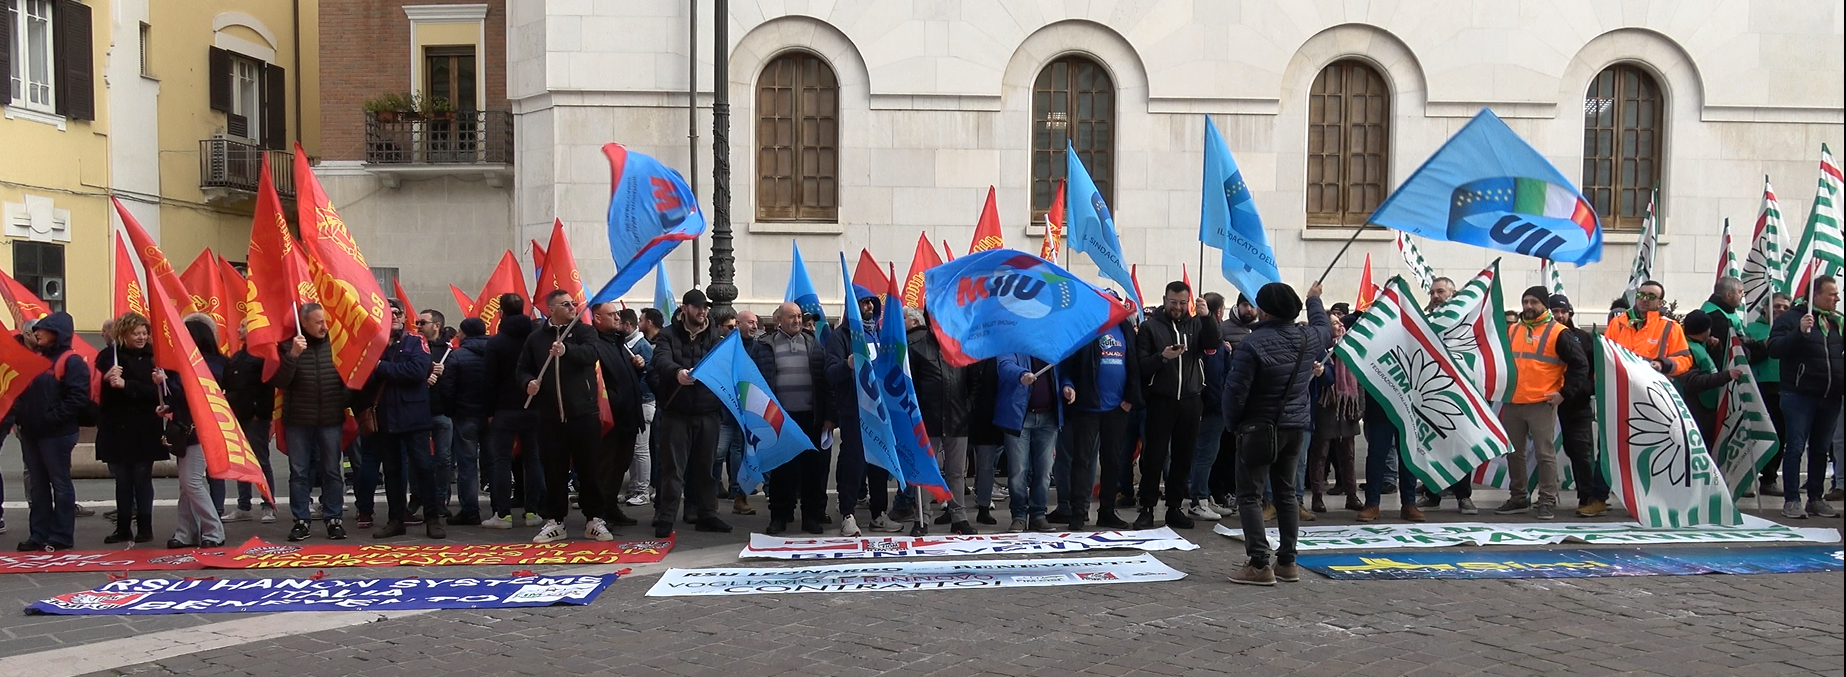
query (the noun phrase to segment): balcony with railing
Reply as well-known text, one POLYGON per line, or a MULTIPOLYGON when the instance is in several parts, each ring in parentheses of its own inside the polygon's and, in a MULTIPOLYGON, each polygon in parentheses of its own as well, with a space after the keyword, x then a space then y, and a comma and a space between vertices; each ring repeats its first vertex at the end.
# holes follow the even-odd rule
POLYGON ((200 141, 200 187, 206 194, 209 201, 235 201, 253 197, 258 188, 263 159, 268 156, 270 177, 280 197, 291 200, 295 194, 293 175, 293 153, 266 149, 260 146, 227 138, 214 138, 200 141))
POLYGON ((396 187, 402 175, 438 176, 483 175, 490 185, 500 186, 510 176, 513 157, 513 119, 510 111, 460 111, 417 116, 401 113, 370 112, 366 113, 366 168, 384 179, 387 186, 396 187))

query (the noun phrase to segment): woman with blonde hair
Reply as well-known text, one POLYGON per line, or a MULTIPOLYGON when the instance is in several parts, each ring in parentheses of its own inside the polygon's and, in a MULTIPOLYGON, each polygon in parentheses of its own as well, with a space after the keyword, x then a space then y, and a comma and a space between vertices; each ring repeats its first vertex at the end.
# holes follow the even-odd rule
POLYGON ((138 543, 152 541, 153 463, 169 458, 161 439, 163 424, 157 412, 159 383, 164 381, 165 373, 155 367, 151 341, 151 328, 146 317, 129 311, 113 321, 111 345, 96 357, 96 368, 102 380, 99 423, 95 445, 97 460, 107 464, 115 481, 116 495, 116 528, 103 542, 112 544, 132 540, 138 543))

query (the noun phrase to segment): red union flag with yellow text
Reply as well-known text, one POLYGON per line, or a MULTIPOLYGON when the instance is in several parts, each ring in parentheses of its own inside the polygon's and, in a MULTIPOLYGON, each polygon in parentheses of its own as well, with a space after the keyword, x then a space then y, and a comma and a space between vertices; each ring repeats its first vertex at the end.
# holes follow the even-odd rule
POLYGON ((300 221, 305 249, 309 252, 309 273, 327 316, 335 366, 348 388, 363 388, 387 346, 390 328, 387 301, 364 257, 307 163, 307 156, 297 143, 294 170, 300 221))
POLYGON ((119 317, 128 312, 133 312, 144 316, 148 313, 143 283, 140 279, 124 241, 119 234, 114 238, 114 260, 112 317, 119 317))
POLYGON ((304 258, 299 247, 289 232, 265 155, 259 179, 256 206, 247 257, 246 301, 244 311, 248 326, 246 338, 250 352, 264 359, 264 379, 272 378, 279 363, 278 344, 291 340, 297 331, 296 309, 302 303, 318 297, 311 292, 304 258))
POLYGON ((539 248, 534 243, 534 254, 540 262, 533 293, 533 302, 541 305, 545 296, 556 290, 566 290, 579 305, 580 312, 587 312, 585 293, 572 251, 560 220, 554 218, 554 228, 551 234, 548 247, 539 248))

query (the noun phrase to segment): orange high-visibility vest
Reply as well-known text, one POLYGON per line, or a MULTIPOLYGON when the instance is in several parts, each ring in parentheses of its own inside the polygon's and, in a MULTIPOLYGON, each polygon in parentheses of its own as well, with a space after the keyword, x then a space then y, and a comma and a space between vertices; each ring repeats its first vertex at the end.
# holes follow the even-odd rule
POLYGON ((1557 356, 1556 342, 1562 338, 1558 322, 1550 321, 1541 327, 1532 327, 1519 322, 1509 327, 1508 334, 1517 374, 1517 385, 1511 401, 1515 404, 1530 404, 1544 402, 1549 394, 1561 392, 1565 381, 1565 363, 1557 356))
POLYGON ((1625 314, 1612 318, 1604 337, 1615 342, 1644 359, 1664 362, 1668 367, 1667 375, 1681 375, 1692 367, 1693 359, 1682 329, 1678 323, 1656 312, 1648 315, 1644 325, 1636 329, 1625 314))

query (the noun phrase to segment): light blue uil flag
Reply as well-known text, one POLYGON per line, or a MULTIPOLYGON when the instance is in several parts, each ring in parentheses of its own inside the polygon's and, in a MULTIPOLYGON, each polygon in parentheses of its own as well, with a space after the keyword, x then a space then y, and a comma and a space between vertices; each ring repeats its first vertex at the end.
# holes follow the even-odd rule
POLYGON ((1460 242, 1487 248, 1582 265, 1600 260, 1603 240, 1601 224, 1593 208, 1567 177, 1489 110, 1484 109, 1447 142, 1374 211, 1368 222, 1436 240, 1460 242))
POLYGON ((784 411, 770 389, 765 377, 743 350, 740 332, 733 331, 691 371, 692 377, 705 385, 723 402, 742 430, 744 442, 743 464, 738 470, 739 484, 747 490, 753 490, 762 483, 768 472, 807 451, 815 448, 805 431, 784 411))
POLYGON ((798 244, 792 241, 793 255, 790 277, 785 295, 785 302, 795 302, 804 314, 812 314, 816 316, 815 333, 821 344, 826 346, 829 335, 829 327, 826 314, 817 291, 810 277, 798 244))
POLYGON ((667 274, 664 261, 656 265, 654 300, 654 307, 662 313, 663 320, 670 322, 677 308, 674 292, 667 274))
MULTIPOLYGON (((868 336, 852 289, 851 278, 844 255, 840 254, 840 264, 846 299, 842 323, 838 330, 848 332, 847 342, 852 354, 853 383, 855 392, 862 444, 866 461, 884 469, 898 480, 900 489, 907 487, 907 480, 899 457, 891 421, 883 402, 883 390, 875 367, 877 355, 875 337, 868 336)), ((901 312, 900 308, 885 308, 884 313, 901 312)))
POLYGON ((1282 281, 1275 258, 1250 192, 1229 150, 1210 117, 1206 115, 1206 128, 1200 225, 1201 242, 1222 252, 1221 267, 1223 276, 1242 292, 1252 298, 1264 284, 1282 281))
POLYGON ((1132 277, 1120 244, 1114 220, 1106 203, 1072 147, 1067 144, 1067 166, 1066 201, 1069 247, 1074 251, 1087 254, 1103 275, 1118 284, 1122 290, 1133 290, 1138 288, 1132 277))

